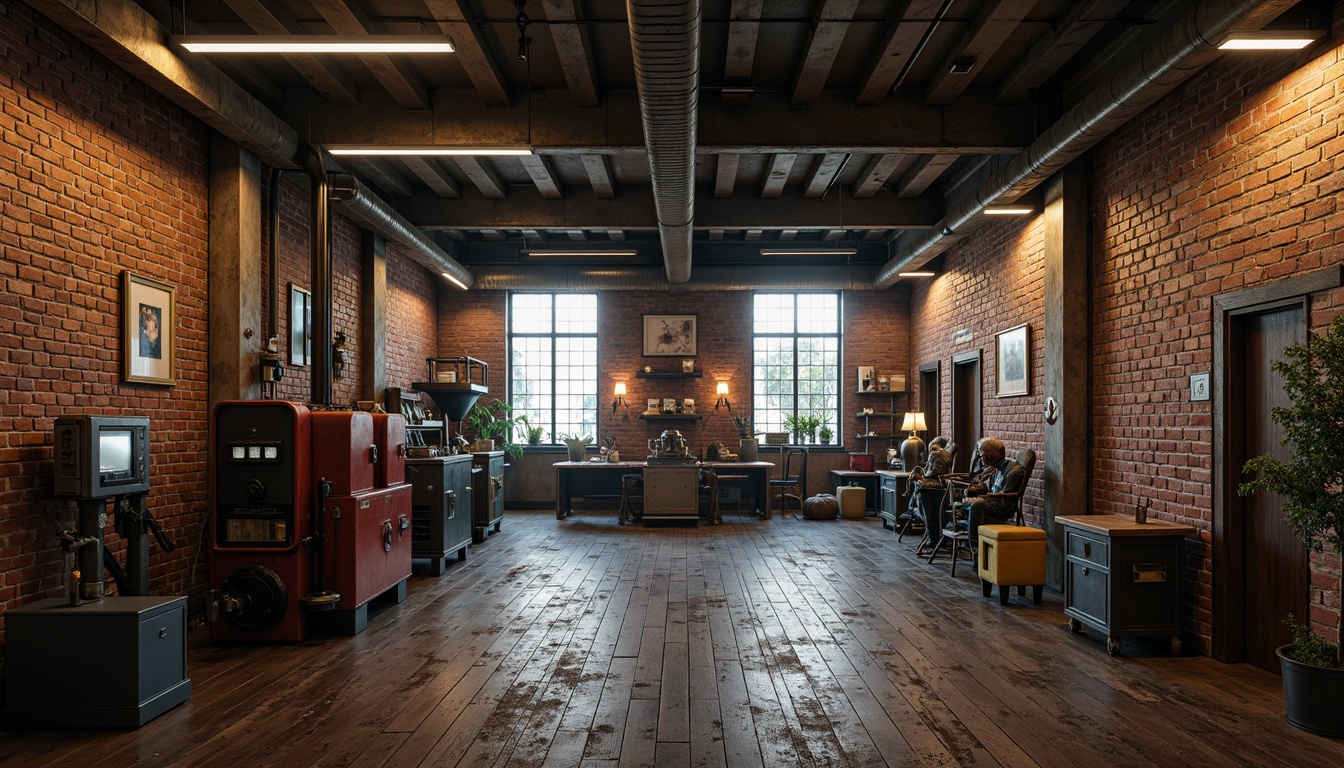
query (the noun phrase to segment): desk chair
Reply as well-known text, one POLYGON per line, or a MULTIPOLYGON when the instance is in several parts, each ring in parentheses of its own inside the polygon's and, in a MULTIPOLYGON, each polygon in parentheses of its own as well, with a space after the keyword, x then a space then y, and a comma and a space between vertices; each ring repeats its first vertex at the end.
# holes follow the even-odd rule
POLYGON ((769 480, 769 502, 765 506, 765 516, 768 518, 776 500, 780 503, 781 513, 787 512, 794 515, 788 508, 791 500, 801 512, 803 499, 807 498, 806 489, 807 464, 809 452, 806 447, 793 446, 785 449, 781 477, 769 480))

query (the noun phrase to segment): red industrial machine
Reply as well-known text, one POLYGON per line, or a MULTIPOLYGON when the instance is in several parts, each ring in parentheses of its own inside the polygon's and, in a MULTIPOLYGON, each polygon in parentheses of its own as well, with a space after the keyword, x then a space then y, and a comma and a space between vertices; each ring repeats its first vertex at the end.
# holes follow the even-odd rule
POLYGON ((288 401, 235 401, 218 404, 215 411, 214 497, 207 614, 213 641, 298 642, 310 633, 355 634, 366 628, 368 604, 378 598, 401 602, 411 570, 411 487, 404 481, 405 425, 402 416, 345 411, 316 411, 288 401))

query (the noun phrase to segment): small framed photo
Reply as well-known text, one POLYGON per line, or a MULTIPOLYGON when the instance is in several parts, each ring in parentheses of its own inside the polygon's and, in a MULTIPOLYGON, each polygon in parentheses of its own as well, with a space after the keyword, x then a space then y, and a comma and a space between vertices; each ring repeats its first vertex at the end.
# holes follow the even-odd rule
POLYGON ((1006 397, 1028 395, 1030 382, 1030 346, 1029 325, 1024 324, 998 333, 995 337, 996 369, 996 397, 1006 397))
POLYGON ((295 365, 310 365, 312 360, 311 355, 311 321, 312 301, 310 292, 291 283, 290 288, 290 364, 295 365))
POLYGON ((695 414, 695 402, 693 398, 683 398, 682 413, 689 414, 695 414))
POLYGON ((693 356, 697 355, 697 315, 644 315, 643 320, 643 356, 674 356, 678 357, 693 356))
POLYGON ((175 385, 174 348, 175 289, 171 286, 128 271, 122 273, 123 349, 123 379, 128 382, 175 385))
POLYGON ((681 361, 682 369, 682 373, 694 373, 694 365, 695 361, 692 359, 684 359, 681 361))
POLYGON ((856 373, 857 387, 857 392, 872 392, 876 391, 877 382, 876 380, 875 367, 871 366, 859 366, 856 373))
POLYGON ((676 398, 662 398, 662 412, 665 414, 672 414, 676 413, 677 407, 676 398))
POLYGON ((660 400, 657 398, 647 398, 647 408, 646 413, 651 414, 655 414, 660 412, 660 400))

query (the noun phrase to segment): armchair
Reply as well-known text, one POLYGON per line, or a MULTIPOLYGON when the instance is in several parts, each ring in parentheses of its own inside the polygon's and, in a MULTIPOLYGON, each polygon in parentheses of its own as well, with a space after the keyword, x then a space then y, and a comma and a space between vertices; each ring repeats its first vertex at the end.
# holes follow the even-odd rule
MULTIPOLYGON (((956 564, 962 550, 968 551, 973 561, 975 556, 974 548, 971 543, 975 536, 969 529, 969 502, 963 498, 966 488, 980 481, 980 476, 974 476, 949 478, 947 482, 948 492, 945 498, 938 538, 929 554, 928 561, 932 561, 944 543, 950 544, 952 552, 951 572, 955 575, 956 564)), ((1011 505, 1013 524, 1022 525, 1021 498, 1031 477, 1036 461, 1036 452, 1030 449, 1024 449, 1017 452, 1015 459, 1023 468, 1025 472, 1022 483, 1016 491, 981 494, 978 498, 1002 499, 1011 505)), ((993 468, 986 468, 979 475, 985 475, 993 468)), ((973 464, 978 464, 978 452, 973 464)))

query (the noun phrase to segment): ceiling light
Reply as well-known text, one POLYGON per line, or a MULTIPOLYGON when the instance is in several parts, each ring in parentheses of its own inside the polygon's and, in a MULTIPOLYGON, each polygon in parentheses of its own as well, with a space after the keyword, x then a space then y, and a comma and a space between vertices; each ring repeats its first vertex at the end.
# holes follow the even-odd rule
POLYGON ((929 278, 936 277, 937 273, 930 271, 909 271, 905 272, 898 272, 898 277, 917 278, 929 278))
POLYGON ((425 156, 429 155, 444 156, 527 156, 533 154, 533 149, 525 146, 483 146, 461 145, 415 145, 399 146, 377 145, 329 145, 324 147, 328 153, 334 156, 425 156))
POLYGON ((1219 50, 1295 50, 1303 48, 1323 37, 1323 32, 1314 30, 1264 30, 1256 32, 1235 33, 1219 46, 1219 50))
POLYGON ((1034 208, 1030 206, 1018 205, 992 205, 986 207, 982 212, 987 215, 1001 215, 1006 216, 1029 215, 1034 213, 1034 208))
POLYGON ((451 53, 455 50, 451 39, 445 36, 355 35, 269 35, 220 36, 185 35, 170 37, 171 41, 195 53, 451 53))
POLYGON ((447 272, 442 272, 441 275, 445 278, 457 285, 460 289, 467 290, 467 286, 459 280, 447 272))
POLYGON ((522 250, 523 255, 531 257, 631 257, 639 255, 636 250, 631 249, 627 250, 522 250))
POLYGON ((760 255, 765 256, 845 256, 857 254, 857 249, 851 248, 846 249, 760 249, 760 255))

